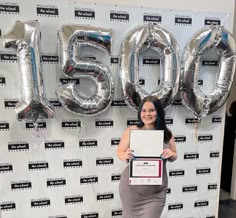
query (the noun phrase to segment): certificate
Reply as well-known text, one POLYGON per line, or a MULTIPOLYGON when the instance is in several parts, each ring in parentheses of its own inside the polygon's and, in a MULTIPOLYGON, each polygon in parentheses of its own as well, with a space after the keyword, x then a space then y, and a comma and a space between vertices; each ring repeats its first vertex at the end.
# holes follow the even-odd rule
POLYGON ((135 159, 130 162, 129 169, 129 184, 132 185, 161 185, 162 183, 162 175, 163 163, 161 159, 162 158, 140 158, 136 157, 136 159, 135 159))
POLYGON ((164 133, 164 131, 162 130, 130 130, 130 147, 134 152, 135 156, 137 156, 154 157, 152 156, 160 157, 161 153, 163 149, 164 133))
POLYGON ((160 156, 163 149, 164 131, 156 130, 130 130, 130 148, 132 149, 136 159, 131 160, 129 166, 129 185, 162 185, 163 162, 160 156))

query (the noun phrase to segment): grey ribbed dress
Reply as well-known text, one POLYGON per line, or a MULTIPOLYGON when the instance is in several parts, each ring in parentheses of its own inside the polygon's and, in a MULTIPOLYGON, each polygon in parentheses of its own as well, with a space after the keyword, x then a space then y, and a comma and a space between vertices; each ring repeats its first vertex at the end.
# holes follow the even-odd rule
POLYGON ((166 199, 166 193, 168 185, 168 180, 166 170, 166 161, 163 161, 163 178, 162 185, 129 185, 129 166, 126 167, 121 176, 119 188, 119 192, 122 204, 122 208, 123 210, 122 214, 122 218, 160 218, 162 212, 165 205, 166 199))

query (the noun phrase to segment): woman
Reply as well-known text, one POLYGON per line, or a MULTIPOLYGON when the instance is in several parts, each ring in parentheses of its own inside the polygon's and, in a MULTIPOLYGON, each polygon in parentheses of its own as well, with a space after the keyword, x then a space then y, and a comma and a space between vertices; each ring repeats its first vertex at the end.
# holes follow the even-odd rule
POLYGON ((153 96, 149 96, 144 98, 140 106, 138 113, 139 124, 136 126, 132 126, 126 129, 121 138, 117 151, 117 156, 123 161, 127 161, 133 158, 133 154, 130 148, 130 141, 129 136, 130 130, 164 130, 164 148, 160 155, 163 159, 163 178, 162 185, 129 185, 128 181, 129 179, 128 172, 129 170, 128 165, 123 172, 121 177, 119 189, 120 197, 122 202, 123 210, 123 218, 160 218, 163 209, 165 205, 166 197, 166 192, 168 185, 168 180, 166 170, 166 160, 171 161, 176 160, 177 156, 175 143, 174 138, 170 130, 166 128, 165 121, 165 115, 160 100, 153 96))

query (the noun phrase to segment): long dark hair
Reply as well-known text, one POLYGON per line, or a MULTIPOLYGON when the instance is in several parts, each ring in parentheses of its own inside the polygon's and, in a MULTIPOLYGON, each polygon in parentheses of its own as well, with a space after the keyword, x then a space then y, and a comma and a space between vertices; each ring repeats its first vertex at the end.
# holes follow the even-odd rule
POLYGON ((234 117, 235 119, 236 115, 236 101, 233 101, 230 106, 229 111, 231 113, 232 117, 234 117))
POLYGON ((156 126, 156 130, 164 130, 164 142, 167 143, 168 143, 172 136, 171 130, 167 129, 165 122, 165 113, 160 100, 157 97, 153 96, 148 96, 144 98, 139 106, 138 113, 138 122, 137 127, 142 128, 144 125, 143 121, 141 119, 141 113, 144 103, 149 102, 153 103, 154 106, 157 113, 157 118, 155 128, 156 126))

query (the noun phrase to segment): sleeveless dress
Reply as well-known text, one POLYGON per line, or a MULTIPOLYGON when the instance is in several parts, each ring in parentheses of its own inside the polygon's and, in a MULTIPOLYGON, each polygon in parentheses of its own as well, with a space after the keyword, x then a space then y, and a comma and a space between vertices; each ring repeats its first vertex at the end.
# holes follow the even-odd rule
MULTIPOLYGON (((163 178, 162 185, 129 185, 129 167, 128 165, 122 173, 120 182, 119 187, 119 192, 122 204, 122 218, 160 218, 162 212, 165 205, 166 199, 166 193, 168 185, 168 181, 166 169, 166 159, 163 162, 163 178)), ((164 148, 168 148, 168 145, 164 144, 164 148)))

